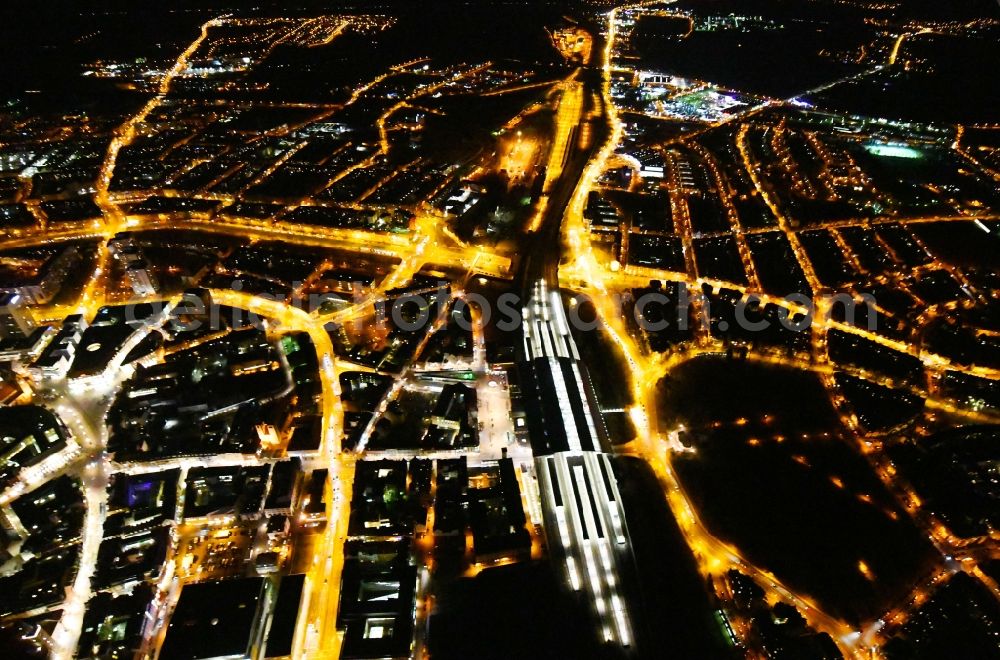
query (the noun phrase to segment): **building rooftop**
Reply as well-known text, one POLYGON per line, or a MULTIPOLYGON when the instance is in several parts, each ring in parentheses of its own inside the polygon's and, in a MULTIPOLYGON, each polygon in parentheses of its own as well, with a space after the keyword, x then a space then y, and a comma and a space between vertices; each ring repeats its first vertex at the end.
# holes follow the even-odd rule
POLYGON ((184 586, 169 625, 159 656, 160 660, 206 660, 210 658, 248 657, 260 638, 260 609, 263 605, 266 583, 264 578, 254 577, 189 584, 184 586))

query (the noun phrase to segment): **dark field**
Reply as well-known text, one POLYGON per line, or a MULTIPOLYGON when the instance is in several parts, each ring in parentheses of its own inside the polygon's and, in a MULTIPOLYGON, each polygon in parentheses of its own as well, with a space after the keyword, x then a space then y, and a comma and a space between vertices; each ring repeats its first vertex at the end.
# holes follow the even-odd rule
POLYGON ((683 366, 661 390, 660 407, 666 418, 690 425, 689 441, 697 451, 675 461, 681 479, 710 531, 740 548, 750 561, 770 569, 790 586, 816 599, 822 607, 855 623, 874 619, 909 591, 910 587, 932 567, 934 551, 884 489, 865 462, 842 435, 821 385, 812 375, 720 359, 701 359, 683 366), (872 572, 873 580, 862 574, 860 561, 872 572), (714 429, 708 420, 731 420, 714 429))
POLYGON ((663 38, 662 29, 636 35, 636 47, 645 66, 680 76, 701 79, 747 92, 784 98, 796 96, 819 84, 854 73, 860 68, 819 56, 820 49, 846 49, 859 46, 870 35, 865 29, 846 31, 837 26, 818 27, 814 25, 790 22, 779 27, 741 32, 734 31, 696 32, 685 38, 663 38))

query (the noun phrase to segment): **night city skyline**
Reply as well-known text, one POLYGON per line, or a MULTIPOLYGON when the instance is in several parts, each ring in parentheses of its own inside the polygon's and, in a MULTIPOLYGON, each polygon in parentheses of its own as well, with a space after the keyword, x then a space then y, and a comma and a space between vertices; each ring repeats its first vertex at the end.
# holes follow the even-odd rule
POLYGON ((1000 659, 1000 3, 984 0, 353 1, 121 0, 13 2, 0 9, 0 558, 0 659, 299 660, 701 659, 1000 659))

